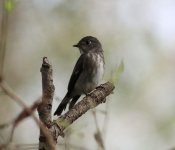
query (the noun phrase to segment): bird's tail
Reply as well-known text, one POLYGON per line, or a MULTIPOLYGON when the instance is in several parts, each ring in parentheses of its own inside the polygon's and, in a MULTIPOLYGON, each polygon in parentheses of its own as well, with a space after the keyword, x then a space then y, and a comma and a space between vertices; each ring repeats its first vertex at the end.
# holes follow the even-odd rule
POLYGON ((75 104, 81 95, 76 95, 76 97, 75 95, 69 105, 69 110, 72 109, 72 108, 75 104))
POLYGON ((72 99, 68 97, 67 94, 66 95, 62 101, 59 105, 55 112, 54 111, 54 115, 58 115, 57 116, 61 115, 62 111, 66 109, 66 107, 69 102, 70 99, 72 99))

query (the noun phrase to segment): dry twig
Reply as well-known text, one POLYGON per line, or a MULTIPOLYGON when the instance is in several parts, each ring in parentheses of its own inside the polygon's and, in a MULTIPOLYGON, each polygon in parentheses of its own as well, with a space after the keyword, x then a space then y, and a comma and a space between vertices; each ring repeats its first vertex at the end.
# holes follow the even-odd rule
MULTIPOLYGON (((54 92, 55 89, 54 89, 52 73, 52 67, 46 57, 43 58, 43 63, 41 69, 42 78, 43 92, 42 102, 40 106, 39 104, 38 111, 41 120, 48 130, 49 130, 53 140, 55 144, 57 141, 58 136, 64 136, 64 135, 63 131, 70 125, 89 110, 90 109, 94 108, 101 103, 105 103, 106 101, 106 97, 111 94, 114 89, 114 85, 112 83, 108 82, 99 86, 92 92, 85 97, 79 102, 70 110, 61 116, 53 122, 52 123, 51 112, 52 104, 54 92)), ((39 141, 40 139, 39 148, 39 149, 43 149, 45 150, 49 149, 49 147, 45 137, 41 131, 39 141)))

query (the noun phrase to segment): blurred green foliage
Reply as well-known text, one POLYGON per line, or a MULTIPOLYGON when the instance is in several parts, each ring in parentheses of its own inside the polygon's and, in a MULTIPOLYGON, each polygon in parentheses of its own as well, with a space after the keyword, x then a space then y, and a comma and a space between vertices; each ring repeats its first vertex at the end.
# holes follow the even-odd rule
MULTIPOLYGON (((104 51, 106 67, 106 76, 105 81, 109 80, 117 85, 117 91, 110 97, 109 120, 109 126, 107 135, 106 148, 112 150, 120 149, 123 150, 164 150, 168 147, 174 147, 175 136, 174 131, 175 124, 174 119, 175 96, 174 92, 175 86, 175 63, 174 59, 175 55, 174 45, 175 25, 174 19, 175 9, 175 2, 171 0, 162 1, 158 0, 153 1, 151 0, 144 1, 136 0, 125 1, 119 0, 113 0, 109 1, 103 0, 75 0, 77 1, 66 0, 4 0, 5 7, 0 0, 0 7, 4 6, 5 10, 10 13, 9 18, 6 55, 5 59, 4 70, 5 79, 16 92, 18 94, 25 99, 27 104, 31 105, 36 98, 41 95, 41 79, 39 70, 43 56, 47 56, 52 63, 54 74, 54 82, 56 89, 55 95, 61 98, 65 95, 69 79, 76 61, 80 54, 78 50, 71 46, 84 36, 89 35, 95 36, 101 41, 104 51), (124 61, 120 62, 122 57, 124 61)), ((78 127, 79 132, 84 132, 83 137, 70 139, 72 143, 82 144, 85 147, 92 149, 97 145, 92 137, 94 130, 94 123, 88 114, 75 123, 75 127, 83 125, 83 129, 78 127)), ((31 120, 22 124, 16 132, 22 134, 15 134, 15 142, 34 142, 38 141, 38 128, 31 120), (29 126, 34 130, 27 130, 29 126)), ((0 91, 0 103, 1 121, 9 120, 20 112, 20 108, 9 99, 0 91)), ((53 112, 60 101, 54 101, 53 112)), ((98 118, 101 126, 104 118, 98 118)), ((103 105, 98 108, 103 112, 103 105)), ((0 11, 0 20, 3 15, 0 11)), ((67 122, 62 124, 67 126, 67 122)))
POLYGON ((15 6, 14 1, 12 0, 5 0, 4 6, 6 11, 10 13, 11 12, 14 10, 15 6))
POLYGON ((112 70, 110 79, 108 80, 111 82, 115 85, 116 85, 119 79, 119 78, 124 71, 124 64, 123 60, 122 60, 119 65, 120 66, 118 66, 113 70, 112 70))

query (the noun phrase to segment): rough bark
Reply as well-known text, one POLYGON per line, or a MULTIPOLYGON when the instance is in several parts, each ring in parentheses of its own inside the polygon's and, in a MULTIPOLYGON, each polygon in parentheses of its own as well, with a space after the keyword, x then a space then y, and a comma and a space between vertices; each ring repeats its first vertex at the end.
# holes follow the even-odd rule
MULTIPOLYGON (((44 56, 42 66, 40 72, 41 70, 42 80, 42 101, 38 107, 38 112, 40 120, 46 128, 47 129, 49 129, 51 127, 52 121, 51 113, 52 109, 52 105, 54 93, 55 89, 53 83, 53 74, 52 67, 48 61, 49 60, 45 57, 44 56)), ((40 128, 39 146, 39 150, 44 150, 55 149, 55 146, 52 146, 56 143, 53 139, 47 139, 47 138, 40 128)), ((51 135, 50 137, 52 137, 51 135)))
POLYGON ((58 129, 54 131, 55 135, 55 138, 59 136, 59 135, 63 135, 63 132, 65 128, 66 128, 79 118, 88 111, 88 110, 93 108, 102 103, 105 103, 106 101, 106 97, 113 91, 114 87, 114 85, 112 83, 108 82, 104 84, 102 84, 99 86, 92 92, 85 97, 79 102, 70 110, 63 115, 61 116, 56 120, 55 120, 53 125, 55 130, 55 128, 58 129))
POLYGON ((62 115, 57 119, 52 122, 51 114, 52 104, 55 89, 53 84, 52 67, 48 61, 46 57, 43 58, 43 63, 41 68, 42 80, 42 86, 43 90, 42 97, 42 103, 39 105, 38 110, 40 120, 49 131, 52 138, 52 140, 47 139, 40 129, 39 148, 41 150, 46 150, 54 149, 56 148, 50 146, 52 145, 56 145, 58 136, 62 136, 63 138, 64 134, 63 131, 70 125, 84 114, 89 110, 97 106, 101 103, 105 103, 106 101, 106 97, 111 94, 114 89, 115 88, 113 84, 109 82, 102 84, 99 86, 93 91, 85 97, 79 102, 70 110, 64 114, 62 115))

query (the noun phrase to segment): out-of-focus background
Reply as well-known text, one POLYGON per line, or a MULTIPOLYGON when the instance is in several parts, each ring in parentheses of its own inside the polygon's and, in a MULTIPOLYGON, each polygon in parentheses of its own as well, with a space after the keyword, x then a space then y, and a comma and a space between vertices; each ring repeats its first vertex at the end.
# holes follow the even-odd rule
MULTIPOLYGON (((122 59, 123 60, 125 68, 117 84, 114 94, 108 97, 109 101, 107 109, 108 114, 107 123, 105 126, 106 133, 104 137, 105 146, 107 150, 168 150, 175 147, 175 0, 132 0, 128 1, 118 0, 113 0, 109 1, 103 0, 78 0, 74 1, 66 0, 14 0, 14 9, 9 14, 7 43, 4 68, 5 79, 18 95, 24 99, 26 104, 31 105, 41 94, 41 80, 40 69, 43 56, 47 56, 53 65, 54 73, 54 82, 56 89, 53 110, 54 111, 62 99, 66 92, 68 81, 75 63, 80 54, 78 50, 71 46, 77 43, 81 38, 87 35, 91 35, 96 37, 101 41, 104 51, 106 62, 106 71, 103 83, 107 81, 113 71, 122 59)), ((89 111, 71 127, 72 134, 69 138, 69 142, 79 146, 91 150, 97 149, 97 144, 93 137, 96 130, 92 113, 89 111)), ((38 143, 39 129, 30 117, 24 121, 16 128, 13 139, 13 143, 38 143)), ((22 109, 13 101, 5 95, 0 94, 0 124, 13 119, 22 109)), ((97 108, 97 113, 98 123, 101 128, 103 127, 105 115, 101 113, 105 108, 105 103, 97 108)), ((0 142, 8 138, 9 130, 0 130, 0 142)), ((0 2, 0 16, 2 20, 2 2, 0 2)), ((60 137, 59 139, 64 142, 60 137)))

